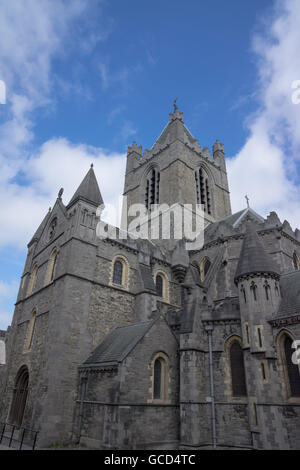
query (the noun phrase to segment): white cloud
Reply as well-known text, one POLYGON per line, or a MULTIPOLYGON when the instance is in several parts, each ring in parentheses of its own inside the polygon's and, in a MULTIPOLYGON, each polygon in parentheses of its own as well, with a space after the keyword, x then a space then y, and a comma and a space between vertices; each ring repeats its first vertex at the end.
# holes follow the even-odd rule
POLYGON ((11 323, 11 312, 8 311, 7 306, 9 305, 13 305, 16 299, 17 294, 18 290, 18 283, 16 279, 10 283, 5 283, 7 282, 0 281, 0 329, 6 330, 7 326, 11 323))
MULTIPOLYGON (((81 46, 81 38, 82 32, 76 35, 78 43, 76 48, 74 42, 73 27, 75 22, 80 19, 82 25, 92 16, 95 4, 98 8, 102 0, 96 3, 91 0, 74 0, 70 2, 63 0, 28 0, 8 2, 0 0, 0 28, 2 40, 0 51, 0 79, 5 82, 7 97, 6 111, 9 116, 8 120, 2 124, 0 131, 0 166, 5 165, 4 160, 8 158, 18 159, 21 153, 23 160, 33 136, 32 129, 32 112, 52 104, 52 97, 55 87, 61 87, 62 91, 71 87, 80 93, 88 94, 88 90, 85 90, 76 82, 69 86, 53 73, 52 66, 53 59, 66 57, 81 46)), ((92 49, 98 41, 103 40, 106 33, 89 34, 84 36, 85 44, 84 49, 92 49)))
POLYGON ((5 202, 0 208, 1 223, 0 246, 16 246, 24 248, 44 216, 50 204, 54 204, 59 188, 65 187, 64 201, 68 201, 93 162, 100 181, 100 187, 104 200, 111 202, 115 199, 117 191, 122 193, 122 184, 118 175, 122 176, 125 162, 122 155, 85 145, 74 145, 66 139, 56 138, 46 142, 37 149, 33 150, 34 125, 33 112, 40 108, 44 108, 52 102, 52 93, 54 86, 62 86, 64 90, 74 90, 78 84, 68 84, 52 72, 52 59, 68 53, 71 39, 74 48, 73 24, 80 18, 79 37, 80 32, 85 41, 83 50, 90 52, 97 42, 105 40, 113 26, 110 19, 103 27, 103 32, 95 28, 89 28, 88 36, 83 29, 85 20, 94 23, 101 13, 101 1, 77 0, 70 2, 63 0, 30 0, 7 2, 0 0, 0 27, 2 38, 0 53, 0 78, 5 81, 7 88, 7 101, 6 108, 8 119, 0 125, 0 198, 5 202))
POLYGON ((250 134, 244 146, 234 158, 228 161, 228 174, 232 199, 233 210, 239 210, 243 204, 243 196, 247 193, 253 208, 264 215, 273 210, 277 211, 282 220, 288 219, 293 227, 300 227, 300 214, 299 207, 300 203, 299 178, 297 171, 297 164, 300 158, 300 106, 292 103, 292 84, 295 80, 300 79, 300 56, 299 52, 300 36, 300 2, 296 0, 285 0, 276 4, 275 17, 266 29, 264 36, 255 36, 253 43, 258 63, 260 108, 248 123, 250 134))
MULTIPOLYGON (((67 204, 93 162, 105 203, 116 203, 117 195, 122 193, 125 162, 124 155, 81 144, 74 145, 65 138, 52 138, 38 148, 33 148, 36 111, 45 110, 54 105, 53 97, 75 92, 91 100, 89 90, 76 80, 69 83, 53 71, 52 65, 53 59, 66 57, 72 50, 76 52, 76 58, 81 53, 90 53, 97 42, 106 40, 112 28, 112 20, 108 20, 100 31, 98 20, 102 13, 102 0, 75 0, 71 2, 63 0, 28 0, 7 2, 0 0, 0 26, 2 41, 0 51, 0 80, 4 80, 6 87, 6 104, 0 109, 5 111, 0 118, 0 196, 2 203, 0 210, 1 225, 0 238, 0 246, 23 250, 37 228, 48 209, 49 205, 54 204, 60 187, 64 187, 63 201, 67 204), (76 35, 77 43, 74 43, 74 25, 77 20, 76 35), (88 35, 86 27, 88 23, 88 35)), ((8 283, 0 280, 0 328, 6 328, 11 319, 10 309, 16 298, 18 282, 8 283)))
POLYGON ((23 172, 24 179, 30 181, 30 185, 21 185, 8 181, 0 186, 0 198, 6 202, 0 209, 2 226, 6 229, 0 231, 0 246, 16 245, 21 248, 25 247, 48 210, 49 204, 54 205, 58 191, 62 186, 64 190, 63 201, 67 204, 93 162, 96 174, 104 202, 114 204, 119 196, 123 191, 123 177, 125 170, 126 159, 124 154, 108 152, 102 149, 84 145, 74 145, 62 137, 45 142, 38 150, 26 163, 23 172))

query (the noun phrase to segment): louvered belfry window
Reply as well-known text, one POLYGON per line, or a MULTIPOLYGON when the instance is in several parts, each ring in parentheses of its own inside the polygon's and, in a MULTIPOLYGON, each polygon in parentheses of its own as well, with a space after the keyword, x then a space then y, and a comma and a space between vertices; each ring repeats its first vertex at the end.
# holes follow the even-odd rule
POLYGON ((157 168, 153 168, 149 173, 146 182, 145 201, 145 205, 147 209, 147 210, 151 210, 151 206, 154 204, 159 204, 160 190, 160 173, 157 168))
POLYGON ((233 396, 247 396, 246 384, 245 377, 245 373, 243 357, 243 352, 241 347, 238 341, 234 341, 231 346, 230 351, 231 379, 232 377, 232 392, 233 396))
POLYGON ((204 212, 208 213, 210 216, 212 213, 211 206, 212 208, 211 200, 211 196, 209 178, 207 174, 203 168, 199 168, 201 169, 196 170, 195 174, 196 188, 197 199, 197 203, 203 205, 204 212))
POLYGON ((292 346, 293 340, 287 335, 284 341, 284 348, 286 363, 286 367, 289 381, 290 389, 291 396, 298 397, 300 396, 300 376, 298 364, 294 364, 292 361, 292 356, 295 350, 292 346))

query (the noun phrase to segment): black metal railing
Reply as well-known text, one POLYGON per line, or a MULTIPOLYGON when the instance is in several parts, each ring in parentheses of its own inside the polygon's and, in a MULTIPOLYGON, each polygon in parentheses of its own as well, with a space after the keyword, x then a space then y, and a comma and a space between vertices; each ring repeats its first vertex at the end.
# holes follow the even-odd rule
POLYGON ((37 431, 27 427, 0 421, 0 424, 2 428, 0 436, 0 445, 3 439, 8 439, 8 447, 11 447, 14 442, 19 444, 19 450, 21 450, 23 445, 25 445, 25 439, 26 441, 26 446, 34 450, 35 448, 37 437, 39 431, 37 431), (15 431, 17 430, 19 432, 17 437, 15 431), (30 442, 30 445, 27 443, 30 442))

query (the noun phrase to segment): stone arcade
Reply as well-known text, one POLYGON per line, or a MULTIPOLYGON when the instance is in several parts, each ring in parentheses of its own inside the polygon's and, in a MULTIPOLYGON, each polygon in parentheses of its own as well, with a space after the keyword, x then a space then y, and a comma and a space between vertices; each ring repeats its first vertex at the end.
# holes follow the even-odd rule
POLYGON ((176 106, 167 125, 153 147, 144 151, 135 142, 128 149, 124 191, 129 204, 144 203, 149 211, 154 203, 203 204, 206 224, 204 245, 200 250, 186 251, 183 241, 165 240, 100 239, 95 236, 96 210, 103 201, 92 166, 69 203, 63 204, 61 190, 53 208, 47 214, 28 245, 28 253, 18 295, 12 324, 7 333, 0 336, 6 343, 6 365, 0 365, 1 420, 24 425, 39 430, 38 446, 46 446, 55 443, 76 443, 97 449, 205 449, 209 448, 300 449, 300 383, 299 366, 292 361, 293 341, 300 338, 300 231, 294 232, 287 221, 281 222, 274 211, 265 219, 249 207, 232 215, 223 144, 216 141, 211 154, 208 148, 202 148, 184 124, 183 115, 176 106))

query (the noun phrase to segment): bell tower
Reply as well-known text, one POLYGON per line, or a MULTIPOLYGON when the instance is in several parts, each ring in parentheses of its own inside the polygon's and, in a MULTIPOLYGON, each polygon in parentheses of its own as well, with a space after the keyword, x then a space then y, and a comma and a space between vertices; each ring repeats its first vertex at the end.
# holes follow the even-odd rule
MULTIPOLYGON (((169 114, 169 121, 151 149, 146 149, 142 154, 142 146, 134 142, 128 148, 124 190, 124 194, 127 198, 127 212, 131 205, 136 203, 143 204, 148 212, 153 204, 166 204, 170 206, 177 203, 181 205, 188 204, 202 204, 205 215, 205 223, 208 224, 231 214, 231 208, 224 150, 224 146, 218 141, 214 144, 212 155, 207 147, 202 148, 198 142, 192 135, 184 123, 183 113, 179 111, 175 101, 173 112, 169 114)), ((122 228, 126 229, 123 216, 122 221, 122 228)), ((128 224, 132 219, 132 215, 128 215, 128 224)))

